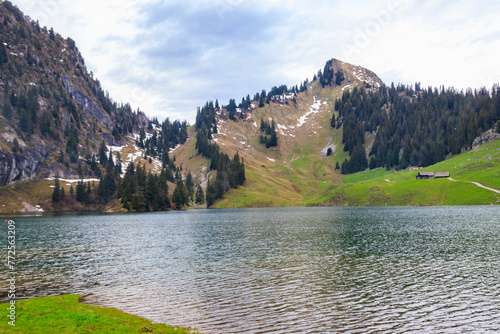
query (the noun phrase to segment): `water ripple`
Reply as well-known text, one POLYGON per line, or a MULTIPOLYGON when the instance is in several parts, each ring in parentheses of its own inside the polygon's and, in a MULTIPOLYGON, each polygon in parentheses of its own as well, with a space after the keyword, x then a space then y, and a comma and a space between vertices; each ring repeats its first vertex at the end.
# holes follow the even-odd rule
MULTIPOLYGON (((21 295, 28 297, 66 293, 85 294, 87 302, 121 309, 159 322, 196 327, 207 333, 491 333, 500 332, 500 226, 497 207, 459 207, 455 208, 367 208, 352 209, 310 208, 198 211, 107 216, 20 218, 17 225, 24 241, 19 246, 20 255, 18 284, 21 295)), ((0 291, 5 291, 5 281, 1 276, 0 291)))

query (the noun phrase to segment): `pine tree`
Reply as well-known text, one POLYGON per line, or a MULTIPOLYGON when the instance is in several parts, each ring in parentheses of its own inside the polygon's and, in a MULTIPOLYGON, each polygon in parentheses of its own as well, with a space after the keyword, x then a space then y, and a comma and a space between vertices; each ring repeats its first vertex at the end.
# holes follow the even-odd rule
POLYGON ((189 204, 189 200, 188 202, 189 196, 187 190, 182 180, 179 180, 172 196, 172 202, 175 206, 176 209, 182 209, 184 206, 189 204))
POLYGON ((201 186, 198 186, 196 192, 195 203, 198 204, 203 204, 205 202, 204 197, 203 188, 202 190, 201 186))
POLYGON ((118 177, 121 175, 122 171, 122 162, 120 152, 117 152, 115 167, 113 168, 115 168, 114 173, 115 171, 115 176, 118 177))
POLYGON ((55 203, 59 203, 61 199, 61 191, 59 183, 59 178, 57 175, 55 178, 55 184, 54 189, 52 195, 52 202, 55 203))
POLYGON ((78 156, 79 158, 78 151, 78 142, 79 142, 78 138, 78 134, 76 128, 72 127, 69 133, 69 137, 66 146, 66 151, 68 154, 70 158, 70 162, 75 163, 78 161, 78 156))
POLYGON ((86 188, 84 183, 83 180, 79 180, 76 187, 76 200, 79 202, 85 202, 86 200, 86 188))
POLYGON ((170 200, 168 196, 168 185, 165 170, 162 170, 159 177, 158 182, 157 188, 158 190, 159 210, 166 210, 170 208, 171 206, 170 200))
POLYGON ((154 175, 150 172, 149 174, 148 172, 147 182, 145 192, 145 197, 147 206, 149 206, 150 210, 154 211, 158 210, 161 206, 161 203, 159 203, 159 196, 158 185, 154 175))
POLYGON ((186 183, 185 185, 187 189, 189 196, 190 197, 192 198, 194 194, 194 185, 193 178, 191 172, 189 172, 186 178, 186 183))
POLYGON ((13 146, 12 151, 14 153, 21 152, 21 150, 19 142, 17 138, 14 138, 13 143, 12 141, 13 146))
POLYGON ((216 190, 215 179, 211 179, 213 180, 210 180, 207 186, 206 193, 206 198, 207 208, 209 208, 212 206, 216 199, 216 190))
POLYGON ((106 153, 107 152, 107 148, 104 141, 102 141, 100 146, 98 155, 99 159, 99 163, 104 166, 105 166, 108 160, 106 153))
POLYGON ((12 116, 12 108, 9 100, 7 99, 5 99, 2 111, 3 114, 6 119, 10 119, 12 116))
POLYGON ((0 43, 0 67, 5 63, 9 62, 8 61, 8 55, 6 46, 2 43, 0 43))

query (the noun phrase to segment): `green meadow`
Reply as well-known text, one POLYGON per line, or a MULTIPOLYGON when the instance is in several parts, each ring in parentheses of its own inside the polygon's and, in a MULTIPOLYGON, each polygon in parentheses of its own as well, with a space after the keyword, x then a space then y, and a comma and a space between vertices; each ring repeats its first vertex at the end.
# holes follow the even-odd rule
POLYGON ((176 334, 199 333, 193 329, 168 326, 164 324, 156 324, 143 318, 125 313, 113 308, 104 308, 80 303, 81 295, 65 295, 36 298, 15 302, 16 310, 15 327, 9 324, 10 319, 6 316, 8 311, 9 303, 0 304, 2 315, 0 325, 0 332, 5 334, 12 333, 34 334, 77 333, 97 333, 101 334, 112 333, 151 333, 176 334))

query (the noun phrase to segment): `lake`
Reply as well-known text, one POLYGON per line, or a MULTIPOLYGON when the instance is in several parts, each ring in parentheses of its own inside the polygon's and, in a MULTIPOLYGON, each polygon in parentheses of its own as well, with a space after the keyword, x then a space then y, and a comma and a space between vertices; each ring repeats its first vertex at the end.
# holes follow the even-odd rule
MULTIPOLYGON (((206 333, 437 333, 500 332, 500 206, 477 207, 373 208, 274 208, 219 210, 194 210, 178 212, 136 214, 16 217, 18 286, 19 296, 28 297, 74 293, 85 295, 87 303, 116 308, 157 321, 174 325, 193 326, 206 333)), ((0 277, 1 302, 7 301, 5 275, 3 270, 0 277)), ((6 223, 1 225, 1 250, 6 254, 7 232, 6 223)))

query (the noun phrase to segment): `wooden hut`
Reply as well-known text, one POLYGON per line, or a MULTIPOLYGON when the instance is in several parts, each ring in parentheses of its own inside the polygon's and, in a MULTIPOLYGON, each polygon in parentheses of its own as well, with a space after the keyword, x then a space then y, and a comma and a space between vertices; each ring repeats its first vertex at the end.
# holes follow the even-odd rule
POLYGON ((416 177, 417 180, 428 179, 434 179, 434 172, 419 172, 416 177))

